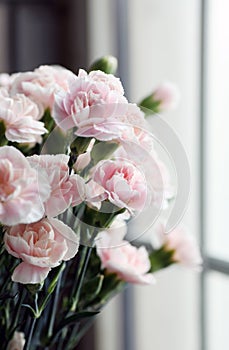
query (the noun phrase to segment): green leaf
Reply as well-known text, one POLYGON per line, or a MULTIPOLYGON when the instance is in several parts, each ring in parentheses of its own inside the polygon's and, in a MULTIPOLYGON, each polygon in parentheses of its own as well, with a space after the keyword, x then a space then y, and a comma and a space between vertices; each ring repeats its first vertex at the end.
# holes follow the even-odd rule
POLYGON ((114 142, 111 142, 97 141, 91 152, 91 157, 95 165, 101 160, 107 159, 115 152, 118 147, 118 144, 114 142))
POLYGON ((99 311, 89 311, 85 310, 87 311, 82 311, 75 314, 66 318, 60 325, 60 327, 61 329, 71 324, 73 324, 82 319, 86 318, 93 317, 100 313, 99 311))
MULTIPOLYGON (((49 132, 50 133, 53 129, 55 125, 54 119, 52 117, 49 109, 46 109, 43 116, 41 120, 45 125, 45 127, 49 132)), ((47 137, 46 135, 45 137, 47 137)))
POLYGON ((54 293, 53 292, 56 286, 60 275, 65 268, 66 267, 66 263, 64 261, 56 270, 56 274, 55 274, 53 279, 50 284, 48 288, 48 294, 54 293))
POLYGON ((70 145, 71 151, 75 156, 79 156, 77 155, 81 154, 85 153, 91 141, 91 138, 84 137, 80 137, 78 135, 70 145))
POLYGON ((3 146, 7 144, 8 142, 8 141, 5 136, 5 132, 6 130, 5 125, 1 120, 0 123, 0 146, 3 146))

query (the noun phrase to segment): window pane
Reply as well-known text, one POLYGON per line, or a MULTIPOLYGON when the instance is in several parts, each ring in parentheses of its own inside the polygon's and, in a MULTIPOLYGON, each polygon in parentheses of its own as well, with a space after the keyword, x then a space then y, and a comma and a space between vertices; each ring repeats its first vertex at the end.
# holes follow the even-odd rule
POLYGON ((207 73, 206 90, 207 94, 206 103, 206 107, 207 111, 205 124, 206 138, 206 154, 207 164, 205 176, 206 186, 206 221, 207 250, 211 254, 216 255, 220 258, 229 260, 229 235, 227 230, 229 213, 228 209, 229 197, 229 103, 229 23, 228 18, 229 8, 229 4, 228 0, 209 0, 207 11, 207 39, 206 43, 207 49, 206 55, 207 61, 207 73))
POLYGON ((228 319, 229 301, 229 277, 216 272, 212 272, 207 275, 207 301, 207 337, 206 341, 208 350, 227 350, 229 345, 228 319))

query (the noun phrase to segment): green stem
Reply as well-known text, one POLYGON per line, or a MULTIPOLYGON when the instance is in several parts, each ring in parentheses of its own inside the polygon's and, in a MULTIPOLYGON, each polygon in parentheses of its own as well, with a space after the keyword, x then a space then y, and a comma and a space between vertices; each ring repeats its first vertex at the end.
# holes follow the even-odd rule
POLYGON ((31 343, 34 330, 37 319, 38 318, 32 318, 30 327, 30 331, 29 336, 25 345, 25 350, 30 350, 30 347, 31 343))
POLYGON ((16 313, 14 317, 14 319, 12 323, 12 326, 9 328, 11 328, 11 332, 15 332, 14 331, 17 327, 18 320, 21 312, 21 308, 23 301, 25 297, 25 290, 23 289, 24 290, 20 293, 18 302, 16 308, 16 313))
POLYGON ((59 299, 60 287, 61 283, 61 279, 63 271, 62 271, 59 276, 59 277, 56 288, 55 293, 53 304, 53 307, 51 311, 51 318, 49 324, 48 333, 48 337, 51 337, 53 333, 53 331, 55 320, 56 313, 59 299))
MULTIPOLYGON (((82 255, 81 259, 83 259, 83 261, 81 269, 77 279, 77 282, 75 286, 72 294, 73 296, 73 302, 70 310, 71 312, 75 312, 79 301, 81 290, 89 261, 94 245, 94 240, 97 234, 97 230, 94 230, 94 232, 92 232, 91 237, 88 243, 90 245, 83 249, 82 255)), ((108 227, 113 220, 117 214, 117 212, 113 212, 110 216, 103 224, 104 227, 108 227)), ((92 224, 94 224, 93 220, 92 219, 92 224)), ((119 213, 122 211, 120 209, 119 213)), ((81 260, 80 263, 81 265, 81 260)))
POLYGON ((77 323, 72 329, 70 336, 70 337, 67 342, 66 347, 66 349, 64 350, 69 350, 74 349, 72 348, 76 345, 75 342, 77 337, 76 334, 78 335, 79 325, 79 323, 77 323))
POLYGON ((2 288, 0 290, 0 294, 3 293, 8 284, 8 281, 9 283, 11 279, 11 275, 9 274, 8 274, 5 279, 3 283, 2 284, 2 288))
MULTIPOLYGON (((30 327, 29 335, 26 342, 25 347, 25 349, 23 350, 30 350, 30 347, 34 331, 35 325, 36 325, 37 317, 33 317, 31 320, 30 327)), ((38 309, 38 295, 36 292, 35 297, 35 308, 37 314, 39 310, 38 309)))
POLYGON ((5 306, 3 310, 4 314, 4 318, 6 327, 6 329, 8 329, 10 324, 10 309, 9 300, 8 300, 6 305, 5 306))
POLYGON ((48 292, 41 305, 38 309, 38 317, 40 317, 48 302, 48 301, 50 298, 58 283, 61 279, 64 268, 65 270, 66 263, 64 262, 62 262, 57 273, 57 274, 51 282, 48 288, 48 292))
POLYGON ((64 348, 63 344, 64 346, 64 337, 60 337, 60 338, 57 345, 57 350, 63 350, 64 348))
POLYGON ((75 295, 73 299, 73 303, 71 308, 70 310, 74 313, 77 307, 80 295, 83 282, 87 268, 90 258, 93 247, 89 246, 91 247, 85 247, 84 249, 85 255, 82 268, 77 281, 76 288, 75 288, 76 290, 75 295))

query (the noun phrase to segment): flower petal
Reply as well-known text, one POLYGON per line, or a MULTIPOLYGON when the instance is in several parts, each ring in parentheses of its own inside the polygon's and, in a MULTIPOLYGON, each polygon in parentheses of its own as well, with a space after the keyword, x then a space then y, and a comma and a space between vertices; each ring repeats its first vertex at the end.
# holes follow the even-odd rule
POLYGON ((74 232, 70 227, 64 224, 64 223, 57 219, 52 218, 48 218, 49 221, 54 228, 57 232, 60 235, 65 238, 68 248, 68 250, 63 258, 63 260, 67 261, 68 260, 74 257, 78 251, 79 247, 79 235, 74 232))
POLYGON ((15 269, 12 276, 12 281, 24 284, 35 284, 43 282, 47 276, 50 270, 50 268, 37 267, 37 266, 30 265, 24 262, 21 262, 15 269))

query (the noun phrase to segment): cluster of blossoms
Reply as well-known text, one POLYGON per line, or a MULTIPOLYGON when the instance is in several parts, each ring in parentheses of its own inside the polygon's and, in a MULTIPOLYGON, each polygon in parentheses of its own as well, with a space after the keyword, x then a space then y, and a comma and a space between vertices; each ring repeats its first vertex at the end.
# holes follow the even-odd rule
MULTIPOLYGON (((127 102, 121 82, 113 75, 95 69, 89 73, 81 69, 77 76, 63 67, 55 66, 41 66, 33 71, 10 75, 4 74, 0 75, 0 130, 1 136, 0 159, 0 220, 5 250, 12 256, 18 259, 18 263, 12 274, 12 281, 27 285, 42 284, 47 278, 51 270, 61 265, 63 261, 72 260, 81 249, 81 238, 85 243, 85 233, 96 254, 94 258, 100 261, 100 275, 113 275, 120 281, 143 284, 153 284, 154 280, 152 263, 156 250, 148 251, 145 246, 137 246, 125 240, 128 220, 149 206, 165 208, 174 195, 168 171, 155 150, 153 138, 147 130, 147 122, 142 108, 148 106, 150 101, 158 108, 165 109, 174 104, 172 96, 174 90, 167 85, 161 87, 139 105, 127 102), (60 154, 38 154, 46 145, 47 134, 51 135, 57 128, 63 138, 70 132, 74 137, 74 141, 67 145, 60 154), (76 218, 74 224, 68 222, 69 213, 76 218)), ((166 238, 162 229, 163 242, 159 250, 165 252, 170 252, 170 263, 188 261, 190 265, 198 265, 201 261, 197 246, 175 231, 166 238)), ((24 338, 20 339, 24 345, 24 338)))

